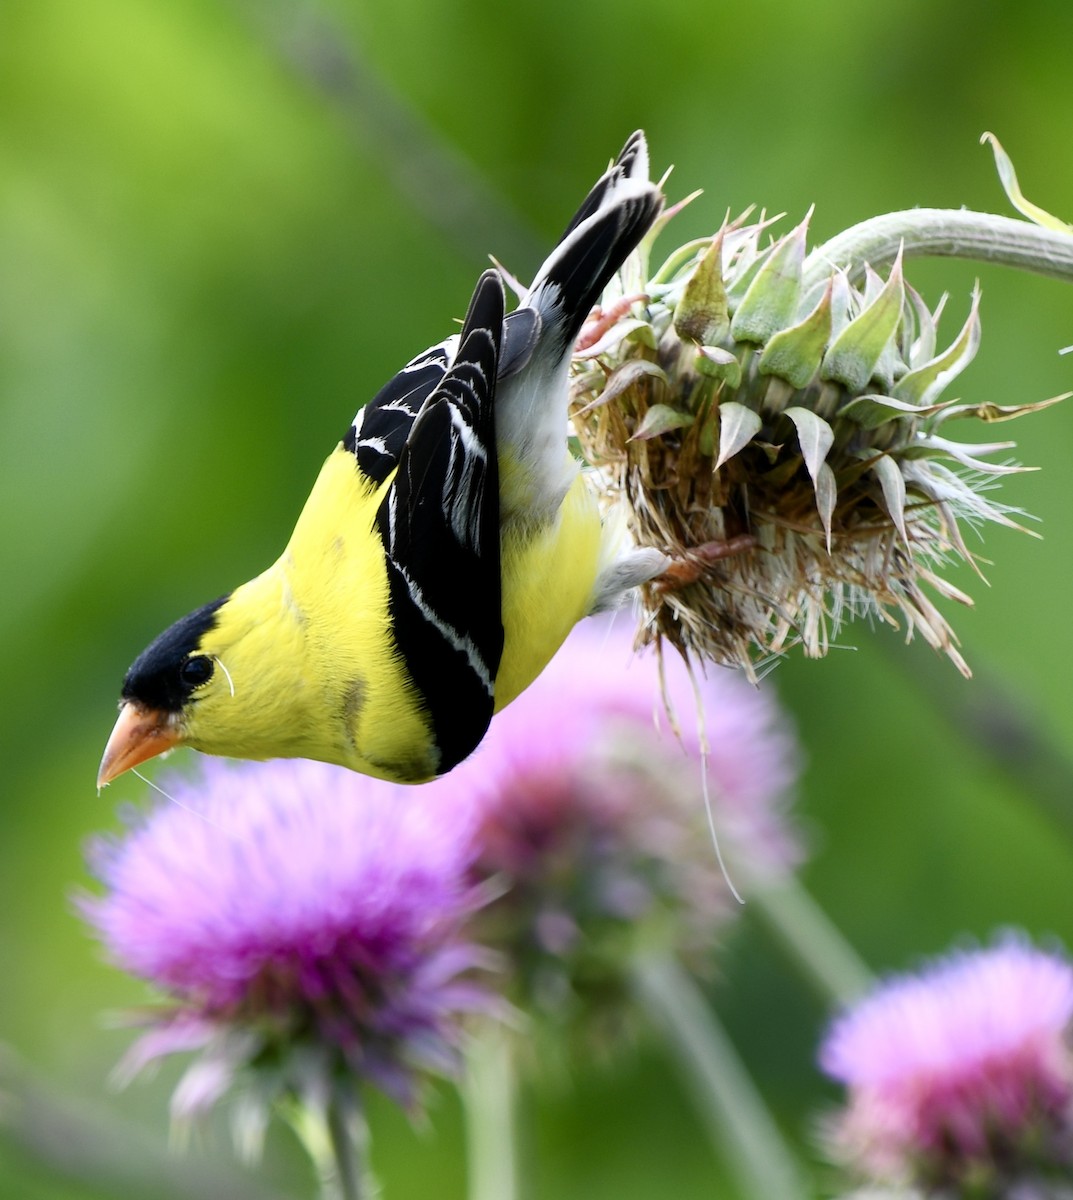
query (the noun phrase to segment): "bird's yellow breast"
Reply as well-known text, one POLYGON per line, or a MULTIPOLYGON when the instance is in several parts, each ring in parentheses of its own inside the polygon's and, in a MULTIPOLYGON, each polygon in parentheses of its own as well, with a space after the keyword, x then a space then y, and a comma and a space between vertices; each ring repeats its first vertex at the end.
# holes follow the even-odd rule
MULTIPOLYGON (((307 657, 326 684, 324 704, 328 712, 343 713, 346 742, 338 760, 372 774, 424 779, 435 773, 435 754, 429 723, 392 636, 383 545, 374 524, 375 513, 394 476, 376 488, 358 472, 353 456, 340 447, 327 460, 281 560, 296 609, 306 617, 307 657)), ((495 684, 495 706, 500 710, 533 682, 586 611, 594 588, 602 529, 596 501, 578 473, 556 513, 543 523, 508 519, 501 531, 501 566, 504 649, 495 684)), ((466 588, 466 579, 444 581, 447 586, 466 588)), ((509 488, 512 465, 500 462, 509 488)))
POLYGON ((394 476, 377 487, 359 471, 354 456, 339 446, 326 461, 281 560, 298 610, 306 617, 306 653, 323 683, 324 705, 341 750, 338 761, 367 773, 394 778, 423 779, 435 773, 435 755, 429 724, 392 636, 384 546, 374 524, 378 507, 394 476))
POLYGON ((218 656, 228 671, 235 695, 223 688, 194 710, 188 743, 208 751, 252 758, 299 756, 333 762, 379 777, 416 781, 435 774, 436 756, 428 721, 392 637, 383 546, 373 522, 390 478, 378 487, 360 473, 353 456, 339 446, 325 462, 283 554, 268 570, 235 590, 219 612, 219 622, 204 641, 204 652, 218 656))
MULTIPOLYGON (((437 774, 438 755, 423 699, 410 677, 392 630, 384 547, 374 518, 394 475, 377 486, 360 472, 353 456, 340 445, 325 462, 283 554, 267 571, 233 591, 201 648, 226 666, 228 683, 195 707, 186 741, 198 749, 248 758, 300 756, 338 763, 367 774, 415 783, 437 774)), ((502 611, 505 647, 495 682, 495 708, 503 708, 535 679, 586 610, 593 587, 600 544, 600 522, 594 499, 578 475, 558 510, 543 522, 508 519, 501 529, 502 611)), ((445 586, 466 589, 466 579, 444 581, 445 586)))
MULTIPOLYGON (((353 456, 340 447, 327 459, 282 560, 296 607, 307 617, 307 655, 327 684, 325 701, 328 710, 344 714, 346 763, 375 774, 425 779, 435 773, 435 754, 429 725, 392 636, 383 545, 373 523, 377 509, 394 476, 375 488, 358 471, 353 456)), ((580 473, 576 475, 558 511, 545 523, 508 519, 501 531, 501 566, 504 649, 495 684, 495 709, 501 709, 533 682, 586 611, 594 588, 602 529, 596 502, 580 473)), ((500 462, 505 487, 511 487, 512 463, 500 462)), ((467 580, 444 581, 448 586, 466 588, 467 580)))

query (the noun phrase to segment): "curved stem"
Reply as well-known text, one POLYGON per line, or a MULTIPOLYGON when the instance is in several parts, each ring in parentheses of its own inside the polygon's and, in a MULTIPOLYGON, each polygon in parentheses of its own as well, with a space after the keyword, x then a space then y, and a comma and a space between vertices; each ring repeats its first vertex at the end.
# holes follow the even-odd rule
POLYGON ((691 1084, 714 1144, 737 1178, 743 1195, 759 1200, 795 1200, 806 1195, 802 1173, 729 1038, 716 1019, 693 980, 674 959, 660 955, 637 959, 631 967, 636 994, 663 1032, 691 1084))
POLYGON ((921 208, 890 213, 867 220, 840 233, 811 252, 804 265, 804 289, 822 284, 833 266, 847 269, 852 280, 862 277, 865 262, 874 268, 894 260, 901 246, 906 256, 959 257, 981 262, 1003 264, 1073 283, 1073 234, 1048 229, 1023 220, 974 211, 921 208))

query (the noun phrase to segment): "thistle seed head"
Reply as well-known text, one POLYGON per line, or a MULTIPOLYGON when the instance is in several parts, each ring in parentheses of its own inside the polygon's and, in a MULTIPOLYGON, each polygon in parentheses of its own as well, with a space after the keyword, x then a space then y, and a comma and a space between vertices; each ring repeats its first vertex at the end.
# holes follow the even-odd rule
POLYGON ((962 559, 979 569, 963 533, 990 521, 1020 529, 1016 510, 994 499, 989 490, 1002 475, 1026 469, 990 458, 1012 449, 1013 442, 962 443, 948 437, 952 423, 966 417, 1002 422, 1054 404, 957 404, 946 389, 973 359, 980 341, 979 290, 974 290, 965 323, 949 343, 939 341, 941 304, 933 312, 904 278, 900 253, 884 278, 865 264, 857 281, 844 269, 816 270, 816 254, 805 263, 809 216, 787 234, 772 238, 769 219, 726 221, 715 235, 685 244, 651 270, 653 239, 680 205, 668 211, 612 283, 574 359, 572 417, 584 453, 597 471, 606 505, 623 507, 636 544, 660 549, 685 566, 680 576, 661 578, 643 588, 640 643, 667 640, 685 653, 754 672, 756 661, 800 643, 808 657, 824 656, 844 617, 871 614, 921 636, 969 675, 952 628, 931 597, 971 604, 971 599, 939 574, 945 562, 962 559))

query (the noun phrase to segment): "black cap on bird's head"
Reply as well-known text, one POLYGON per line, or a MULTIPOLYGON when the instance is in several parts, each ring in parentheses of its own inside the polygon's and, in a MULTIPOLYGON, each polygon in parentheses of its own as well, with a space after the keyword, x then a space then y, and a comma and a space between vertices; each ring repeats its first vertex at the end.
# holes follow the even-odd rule
POLYGON ((196 687, 208 680, 213 670, 212 659, 197 653, 204 635, 216 625, 216 612, 228 597, 223 596, 184 616, 159 635, 135 660, 127 672, 121 689, 121 699, 166 712, 179 712, 196 687))
POLYGON ((103 786, 127 770, 174 747, 181 740, 180 715, 198 688, 208 682, 214 674, 215 662, 211 656, 199 652, 202 639, 216 624, 218 610, 228 597, 223 596, 186 615, 163 632, 139 655, 126 673, 121 690, 120 713, 106 747, 98 775, 98 787, 103 786))

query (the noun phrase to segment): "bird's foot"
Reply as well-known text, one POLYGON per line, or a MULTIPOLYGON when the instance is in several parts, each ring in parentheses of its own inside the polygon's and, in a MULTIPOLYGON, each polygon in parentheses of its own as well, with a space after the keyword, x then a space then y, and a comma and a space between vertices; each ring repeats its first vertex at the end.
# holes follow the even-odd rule
POLYGON ((681 557, 673 561, 653 581, 656 590, 660 592, 673 591, 698 581, 713 563, 751 550, 757 545, 756 538, 750 534, 742 534, 723 540, 712 541, 690 549, 681 557))
POLYGON ((622 298, 606 308, 596 305, 583 326, 575 345, 575 355, 592 348, 621 318, 627 314, 634 303, 650 299, 646 293, 636 293, 622 298))

